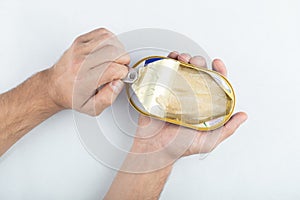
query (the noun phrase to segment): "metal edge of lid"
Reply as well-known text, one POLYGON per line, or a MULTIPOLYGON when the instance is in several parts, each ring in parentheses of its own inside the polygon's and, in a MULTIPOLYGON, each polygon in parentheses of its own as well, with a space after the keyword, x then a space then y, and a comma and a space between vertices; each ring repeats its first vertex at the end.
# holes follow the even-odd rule
MULTIPOLYGON (((126 85, 126 91, 128 99, 130 104, 135 110, 144 115, 147 116, 164 121, 174 124, 197 130, 202 131, 209 131, 217 129, 223 126, 229 120, 233 113, 236 103, 236 98, 234 90, 231 84, 225 76, 215 71, 207 69, 197 67, 193 65, 176 60, 168 57, 162 56, 149 56, 140 60, 133 65, 132 68, 136 68, 137 66, 143 62, 148 59, 158 58, 165 59, 171 59, 181 63, 181 65, 187 67, 200 71, 213 73, 221 77, 227 84, 231 90, 232 92, 231 101, 232 99, 232 105, 230 110, 228 114, 224 116, 224 119, 219 123, 213 126, 209 127, 200 127, 190 124, 185 123, 178 120, 168 118, 164 118, 158 117, 149 113, 147 113, 143 111, 139 108, 136 105, 132 100, 130 96, 129 89, 130 85, 126 85)), ((226 90, 225 93, 227 94, 226 90)))

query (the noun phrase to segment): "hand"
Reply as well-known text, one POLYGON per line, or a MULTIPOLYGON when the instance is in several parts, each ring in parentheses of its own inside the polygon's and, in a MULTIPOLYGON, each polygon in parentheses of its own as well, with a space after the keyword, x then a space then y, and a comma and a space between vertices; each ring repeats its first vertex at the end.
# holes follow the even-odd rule
POLYGON ((120 79, 124 78, 128 73, 128 69, 126 66, 131 61, 123 46, 113 33, 103 28, 100 28, 78 37, 55 65, 48 70, 49 80, 49 94, 55 104, 63 109, 73 109, 94 116, 98 115, 115 100, 122 89, 123 83, 120 79), (100 85, 103 88, 99 89, 100 85))
MULTIPOLYGON (((230 120, 222 127, 213 131, 204 132, 194 130, 157 120, 146 116, 140 115, 138 124, 138 128, 132 149, 132 152, 137 153, 145 154, 144 158, 139 160, 152 159, 147 162, 145 169, 148 171, 158 169, 174 162, 181 157, 202 153, 209 153, 223 141, 234 133, 237 129, 247 118, 246 112, 238 112, 232 116, 230 120)), ((168 57, 192 64, 199 67, 206 67, 205 59, 199 56, 192 57, 188 54, 179 54, 176 52, 171 52, 168 57)), ((213 69, 226 77, 227 73, 225 66, 221 60, 217 59, 213 61, 213 69)), ((132 160, 137 160, 138 156, 132 156, 132 160)), ((127 168, 132 167, 135 169, 132 165, 127 168)), ((140 171, 143 169, 136 169, 140 171)))
MULTIPOLYGON (((140 115, 138 125, 139 125, 131 151, 126 158, 121 168, 113 182, 105 198, 106 199, 159 199, 160 194, 172 169, 172 164, 181 157, 199 153, 207 153, 214 149, 219 144, 231 135, 246 119, 247 115, 241 112, 236 114, 222 127, 216 130, 208 132, 202 132, 182 127, 140 115)), ((206 61, 200 56, 192 57, 187 54, 180 54, 172 52, 169 57, 201 67, 206 67, 206 61)), ((226 76, 226 69, 222 61, 218 60, 213 60, 213 69, 226 76)))

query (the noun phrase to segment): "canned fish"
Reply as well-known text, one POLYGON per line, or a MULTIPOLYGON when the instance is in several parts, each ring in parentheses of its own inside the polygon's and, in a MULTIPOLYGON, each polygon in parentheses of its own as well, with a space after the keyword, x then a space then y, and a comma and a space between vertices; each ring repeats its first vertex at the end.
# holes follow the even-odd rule
POLYGON ((130 70, 135 72, 134 81, 127 85, 126 90, 130 104, 140 113, 164 121, 186 127, 198 130, 205 131, 217 129, 226 123, 232 115, 235 104, 235 96, 233 88, 227 78, 217 72, 178 61, 167 57, 157 56, 152 56, 141 59, 130 70))

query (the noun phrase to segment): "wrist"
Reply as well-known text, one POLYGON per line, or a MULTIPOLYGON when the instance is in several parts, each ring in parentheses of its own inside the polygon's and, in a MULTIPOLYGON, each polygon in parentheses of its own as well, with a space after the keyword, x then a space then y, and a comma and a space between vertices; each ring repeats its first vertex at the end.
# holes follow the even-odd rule
POLYGON ((129 153, 125 161, 122 166, 121 171, 137 173, 143 173, 162 172, 171 171, 173 165, 178 158, 173 156, 169 151, 168 148, 163 148, 156 143, 157 142, 149 141, 146 139, 137 139, 137 137, 134 141, 129 153))
POLYGON ((172 165, 163 168, 155 171, 142 173, 130 173, 124 172, 120 170, 114 180, 109 190, 104 199, 159 199, 161 193, 167 181, 172 169, 172 165))
POLYGON ((133 144, 131 148, 131 152, 135 153, 139 153, 144 154, 154 152, 160 150, 162 148, 160 144, 155 141, 157 140, 153 140, 150 138, 143 139, 139 138, 135 138, 133 144))
POLYGON ((47 102, 47 106, 55 113, 60 111, 64 109, 61 105, 57 103, 56 98, 56 96, 54 90, 54 83, 52 79, 51 73, 51 68, 49 68, 38 73, 37 76, 39 81, 38 82, 39 86, 42 86, 40 87, 39 87, 42 91, 45 102, 47 102))

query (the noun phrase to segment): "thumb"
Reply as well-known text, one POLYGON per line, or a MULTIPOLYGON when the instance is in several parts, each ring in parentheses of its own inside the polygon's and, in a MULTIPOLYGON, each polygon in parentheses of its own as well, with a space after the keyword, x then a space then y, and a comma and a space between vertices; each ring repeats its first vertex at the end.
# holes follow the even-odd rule
POLYGON ((226 124, 221 128, 222 130, 222 136, 221 141, 225 140, 227 138, 233 134, 243 122, 245 122, 247 119, 248 118, 246 113, 242 112, 237 112, 239 113, 234 114, 226 124))
POLYGON ((247 120, 247 114, 243 112, 239 112, 234 115, 231 118, 224 126, 220 128, 210 132, 204 132, 198 135, 196 138, 195 142, 192 144, 190 153, 192 154, 197 153, 208 153, 212 151, 214 149, 222 142, 234 133, 243 122, 247 120))

